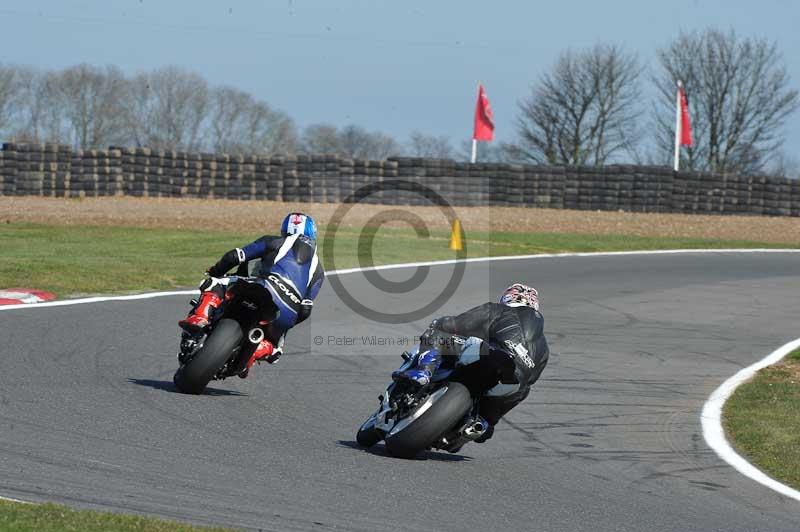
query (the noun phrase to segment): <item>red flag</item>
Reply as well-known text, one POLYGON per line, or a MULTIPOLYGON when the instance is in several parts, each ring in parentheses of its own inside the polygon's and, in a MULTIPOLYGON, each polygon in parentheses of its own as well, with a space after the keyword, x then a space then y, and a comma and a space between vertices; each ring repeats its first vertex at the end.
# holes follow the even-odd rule
POLYGON ((681 119, 680 146, 692 146, 693 143, 692 138, 691 124, 688 106, 688 101, 684 90, 682 86, 679 86, 678 90, 679 92, 681 119))
POLYGON ((479 90, 474 119, 474 126, 473 139, 480 141, 492 141, 494 129, 493 116, 488 98, 482 85, 479 85, 479 90))

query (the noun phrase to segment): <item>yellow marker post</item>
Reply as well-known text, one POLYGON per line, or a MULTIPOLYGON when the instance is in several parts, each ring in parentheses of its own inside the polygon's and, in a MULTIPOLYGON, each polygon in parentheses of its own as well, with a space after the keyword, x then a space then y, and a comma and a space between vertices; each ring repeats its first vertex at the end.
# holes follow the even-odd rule
POLYGON ((450 249, 456 251, 463 251, 463 238, 464 240, 463 231, 459 219, 456 219, 453 223, 452 227, 450 243, 450 249))

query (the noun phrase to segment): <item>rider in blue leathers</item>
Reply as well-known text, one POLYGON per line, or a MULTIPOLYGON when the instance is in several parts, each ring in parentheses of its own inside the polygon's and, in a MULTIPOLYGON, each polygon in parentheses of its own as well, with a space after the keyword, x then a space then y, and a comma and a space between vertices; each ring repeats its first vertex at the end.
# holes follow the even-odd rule
POLYGON ((236 277, 220 278, 237 265, 237 276, 249 276, 255 261, 261 260, 254 274, 266 280, 266 286, 280 312, 278 318, 270 324, 267 336, 256 349, 239 376, 245 379, 255 360, 265 360, 270 363, 276 362, 282 353, 287 331, 310 316, 314 301, 324 281, 324 271, 318 256, 316 246, 317 230, 315 221, 306 214, 297 212, 287 215, 282 224, 280 237, 264 236, 241 248, 236 248, 225 253, 218 262, 207 270, 209 277, 200 285, 201 295, 199 302, 187 318, 179 322, 180 327, 192 334, 200 333, 209 323, 211 311, 223 305, 227 285, 236 281, 236 277))

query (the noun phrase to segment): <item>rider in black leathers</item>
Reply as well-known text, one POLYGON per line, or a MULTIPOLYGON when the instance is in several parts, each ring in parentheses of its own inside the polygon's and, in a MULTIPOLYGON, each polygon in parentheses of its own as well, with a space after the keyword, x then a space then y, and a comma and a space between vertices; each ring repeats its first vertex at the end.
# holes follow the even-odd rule
POLYGON ((458 344, 452 341, 452 335, 463 337, 476 337, 482 340, 479 363, 474 364, 472 372, 486 390, 479 403, 479 414, 491 425, 486 433, 476 441, 480 443, 490 438, 498 421, 515 406, 527 397, 531 386, 539 377, 546 365, 549 357, 549 348, 543 332, 543 317, 539 311, 538 294, 534 288, 517 283, 505 290, 498 303, 488 302, 456 316, 444 316, 433 321, 428 331, 421 339, 420 353, 429 352, 420 356, 420 363, 416 369, 395 372, 392 377, 397 381, 413 382, 422 387, 429 386, 431 376, 443 361, 442 356, 458 356, 458 344))

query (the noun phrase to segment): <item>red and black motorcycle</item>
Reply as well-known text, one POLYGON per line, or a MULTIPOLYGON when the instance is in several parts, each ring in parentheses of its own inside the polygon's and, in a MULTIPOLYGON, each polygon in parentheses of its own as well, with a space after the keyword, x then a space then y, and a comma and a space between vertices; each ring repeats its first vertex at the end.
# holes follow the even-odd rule
MULTIPOLYGON (((189 394, 201 394, 211 380, 219 380, 239 374, 245 369, 248 361, 260 342, 265 338, 271 338, 275 335, 270 329, 270 324, 277 319, 279 312, 263 279, 255 277, 236 277, 234 283, 230 283, 225 296, 225 303, 211 315, 211 323, 201 332, 195 335, 182 331, 180 350, 178 354, 179 366, 172 379, 178 391, 189 394)), ((196 306, 198 301, 193 300, 191 305, 196 306)))

